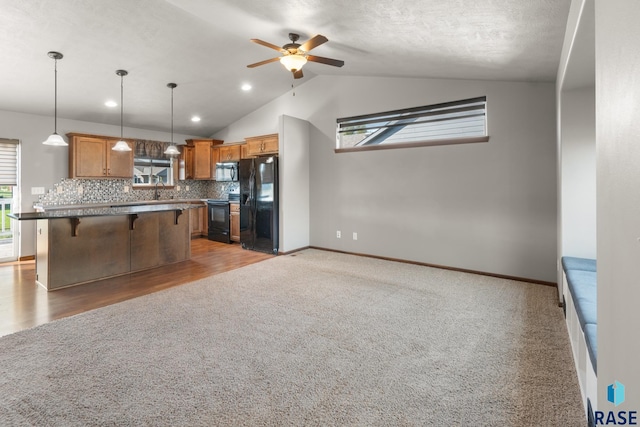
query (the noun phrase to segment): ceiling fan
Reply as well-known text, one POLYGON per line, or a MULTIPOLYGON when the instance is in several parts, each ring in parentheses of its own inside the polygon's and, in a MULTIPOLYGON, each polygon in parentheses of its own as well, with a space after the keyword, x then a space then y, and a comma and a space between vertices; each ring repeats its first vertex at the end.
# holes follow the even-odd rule
POLYGON ((303 74, 301 68, 307 61, 315 62, 338 67, 344 66, 344 61, 328 58, 311 55, 307 53, 314 48, 325 43, 329 40, 323 35, 317 35, 302 44, 298 44, 299 35, 294 33, 289 33, 289 38, 291 42, 280 47, 270 43, 257 39, 251 39, 251 41, 282 53, 282 56, 273 58, 252 64, 248 65, 247 68, 252 68, 280 60, 279 61, 284 65, 286 69, 292 72, 295 79, 303 78, 303 74))

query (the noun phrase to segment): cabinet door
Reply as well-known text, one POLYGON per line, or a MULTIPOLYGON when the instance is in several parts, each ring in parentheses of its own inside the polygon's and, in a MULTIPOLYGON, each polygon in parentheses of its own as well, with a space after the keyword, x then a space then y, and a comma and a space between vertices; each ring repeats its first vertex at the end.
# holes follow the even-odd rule
POLYGON ((72 147, 70 149, 70 178, 97 177, 107 177, 106 139, 86 137, 72 137, 71 140, 72 147))
MULTIPOLYGON (((106 143, 107 171, 107 176, 115 178, 133 178, 133 151, 113 151, 112 148, 116 144, 116 140, 111 140, 106 143)), ((133 145, 132 141, 128 141, 129 145, 133 145)))
POLYGON ((248 138, 246 139, 247 143, 247 154, 250 156, 256 156, 268 154, 274 154, 278 153, 278 137, 276 133, 272 135, 264 135, 266 136, 248 138))
POLYGON ((230 240, 238 242, 240 241, 240 218, 239 203, 230 203, 230 240))
POLYGON ((214 147, 211 151, 212 167, 214 170, 212 177, 215 177, 215 164, 220 162, 220 148, 214 147))
POLYGON ((271 154, 278 153, 279 148, 277 135, 269 137, 263 139, 262 148, 263 146, 263 153, 268 154, 266 153, 271 154))
POLYGON ((201 228, 201 232, 202 236, 207 237, 208 235, 208 209, 207 205, 204 206, 198 209, 200 212, 201 224, 202 224, 201 228))
POLYGON ((204 212, 206 216, 206 207, 202 208, 194 209, 189 209, 190 224, 191 230, 191 237, 200 237, 202 234, 202 228, 203 224, 202 219, 203 216, 202 211, 204 208, 204 212))
POLYGON ((182 150, 180 165, 181 170, 180 174, 181 178, 179 179, 187 180, 194 179, 194 153, 193 146, 183 145, 182 150))
POLYGON ((252 158, 252 157, 248 152, 248 144, 245 143, 240 146, 241 148, 241 159, 243 159, 252 158))
POLYGON ((212 179, 212 174, 211 141, 205 141, 194 141, 194 179, 212 179))
POLYGON ((223 146, 219 147, 220 157, 220 162, 235 162, 240 160, 241 154, 241 150, 240 145, 231 145, 227 146, 223 146))

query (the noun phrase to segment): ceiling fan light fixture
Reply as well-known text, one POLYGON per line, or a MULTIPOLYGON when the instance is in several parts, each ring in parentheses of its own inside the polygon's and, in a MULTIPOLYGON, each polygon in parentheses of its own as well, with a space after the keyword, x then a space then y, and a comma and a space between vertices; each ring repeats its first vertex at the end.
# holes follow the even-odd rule
POLYGON ((297 54, 289 54, 291 55, 286 55, 280 58, 280 62, 283 64, 286 69, 292 72, 298 71, 307 63, 307 59, 305 56, 297 54))

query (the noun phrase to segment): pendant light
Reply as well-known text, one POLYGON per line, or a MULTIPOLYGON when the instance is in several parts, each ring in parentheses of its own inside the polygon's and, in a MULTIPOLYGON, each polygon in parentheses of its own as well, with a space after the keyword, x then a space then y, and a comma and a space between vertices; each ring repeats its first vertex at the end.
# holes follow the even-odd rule
POLYGON ((53 51, 48 52, 49 57, 55 60, 54 71, 54 131, 43 143, 44 145, 59 146, 68 146, 67 142, 57 133, 57 61, 63 58, 63 54, 53 51))
POLYGON ((168 83, 167 85, 171 90, 171 143, 163 153, 170 156, 180 154, 180 152, 176 146, 173 141, 173 121, 174 123, 173 116, 173 91, 177 84, 173 83, 168 83))
POLYGON ((117 151, 131 151, 131 147, 128 144, 123 138, 123 77, 129 74, 126 70, 117 70, 116 73, 121 79, 121 104, 120 102, 121 108, 121 139, 113 146, 112 150, 117 151))

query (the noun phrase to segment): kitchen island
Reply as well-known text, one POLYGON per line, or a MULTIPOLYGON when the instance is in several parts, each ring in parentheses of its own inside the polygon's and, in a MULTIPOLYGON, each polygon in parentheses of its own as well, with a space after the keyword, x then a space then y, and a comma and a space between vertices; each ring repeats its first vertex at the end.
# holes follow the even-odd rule
POLYGON ((202 203, 163 203, 141 204, 70 208, 24 213, 12 213, 11 217, 20 221, 36 221, 36 282, 49 290, 53 290, 187 260, 191 257, 191 237, 188 210, 202 207, 202 203))

